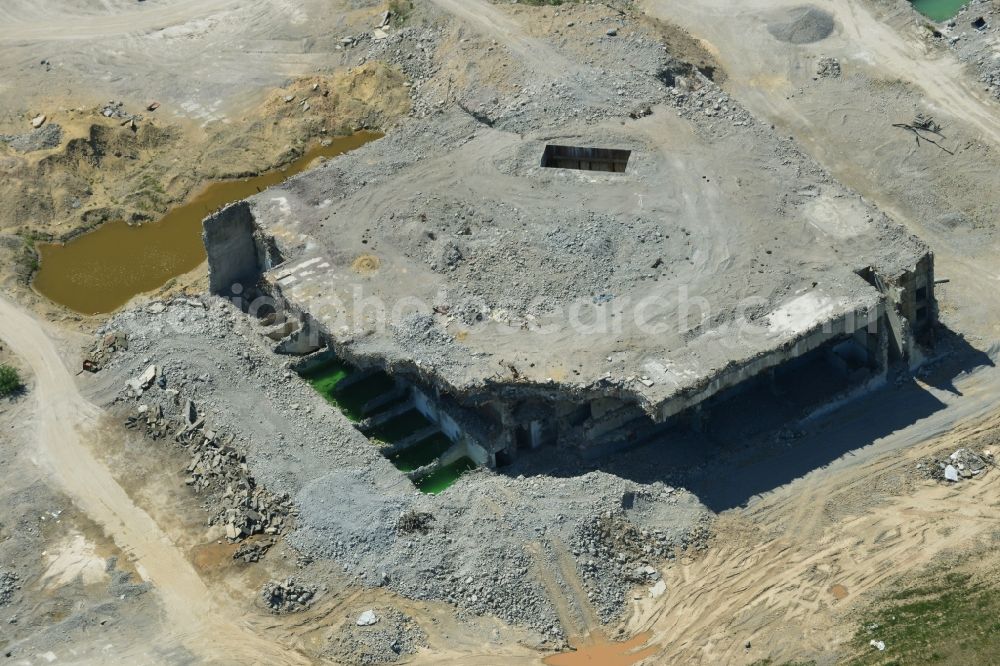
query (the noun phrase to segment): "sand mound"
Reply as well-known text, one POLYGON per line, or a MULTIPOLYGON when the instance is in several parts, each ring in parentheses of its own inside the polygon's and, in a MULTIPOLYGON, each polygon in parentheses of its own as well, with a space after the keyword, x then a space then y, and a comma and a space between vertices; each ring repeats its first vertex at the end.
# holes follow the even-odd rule
POLYGON ((802 6, 790 10, 779 20, 768 24, 768 30, 772 36, 781 41, 794 44, 807 44, 823 40, 833 32, 835 25, 832 15, 818 8, 810 6, 802 6))
POLYGON ((352 264, 352 269, 357 273, 364 275, 371 275, 377 272, 380 267, 380 259, 374 255, 364 254, 357 257, 352 264))

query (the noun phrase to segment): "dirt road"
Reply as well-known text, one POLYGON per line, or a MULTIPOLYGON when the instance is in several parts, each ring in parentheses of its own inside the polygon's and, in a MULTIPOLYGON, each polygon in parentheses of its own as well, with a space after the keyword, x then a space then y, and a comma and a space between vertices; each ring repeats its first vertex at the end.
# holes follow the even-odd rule
POLYGON ((181 552, 146 512, 137 507, 103 464, 96 459, 86 445, 86 437, 98 424, 101 411, 82 397, 45 328, 36 320, 5 299, 0 298, 0 337, 29 365, 34 376, 33 397, 35 401, 38 463, 51 471, 58 484, 88 516, 101 525, 122 551, 128 553, 139 573, 155 587, 167 616, 165 635, 152 639, 159 644, 182 644, 186 649, 208 661, 264 662, 278 664, 307 663, 298 654, 287 651, 258 635, 246 624, 239 624, 239 609, 218 609, 210 591, 181 552))
POLYGON ((832 35, 814 44, 796 45, 781 43, 768 34, 767 23, 782 21, 784 12, 808 4, 798 0, 753 0, 737 5, 721 0, 691 3, 680 0, 645 0, 642 4, 647 13, 677 23, 709 44, 728 75, 727 85, 745 105, 760 116, 798 114, 796 98, 786 95, 794 89, 793 79, 797 70, 801 74, 803 61, 818 53, 871 64, 882 76, 898 78, 918 86, 927 100, 972 124, 985 137, 1000 145, 1000 118, 993 103, 978 90, 975 80, 964 72, 961 64, 950 54, 933 54, 920 42, 903 34, 908 28, 898 19, 888 21, 874 15, 869 5, 862 0, 834 0, 816 5, 833 15, 837 28, 832 35))
POLYGON ((89 6, 82 6, 74 2, 33 3, 28 7, 14 3, 0 7, 0 41, 24 41, 37 39, 52 40, 94 39, 163 29, 204 18, 240 4, 233 0, 184 0, 177 2, 142 5, 111 0, 103 0, 98 11, 89 6))
POLYGON ((645 602, 630 624, 630 632, 653 630, 652 642, 663 647, 657 658, 664 663, 744 663, 767 657, 777 662, 800 659, 805 655, 839 655, 857 627, 850 611, 866 600, 866 595, 900 574, 929 565, 941 554, 982 546, 999 523, 993 509, 1000 494, 1000 477, 993 471, 984 478, 955 486, 913 479, 911 471, 920 457, 941 449, 954 450, 978 432, 1000 426, 995 416, 973 426, 968 425, 895 455, 872 460, 861 470, 820 471, 772 494, 750 508, 725 514, 719 522, 717 539, 705 558, 673 566, 666 572, 667 594, 656 602, 645 602), (849 596, 838 599, 831 590, 840 585, 849 596))

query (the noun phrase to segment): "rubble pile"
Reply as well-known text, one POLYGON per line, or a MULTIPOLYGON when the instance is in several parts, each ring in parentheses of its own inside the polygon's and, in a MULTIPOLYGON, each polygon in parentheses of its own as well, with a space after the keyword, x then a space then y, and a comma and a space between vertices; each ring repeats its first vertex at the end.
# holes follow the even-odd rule
POLYGON ((995 459, 991 451, 987 450, 977 453, 970 449, 962 447, 944 458, 918 462, 917 468, 930 478, 955 483, 965 480, 979 477, 987 472, 989 468, 995 466, 995 459))
MULTIPOLYGON (((159 440, 166 437, 189 450, 192 459, 186 468, 186 484, 197 492, 213 493, 209 523, 225 525, 226 539, 235 541, 257 534, 275 535, 282 533, 289 516, 296 513, 288 495, 279 496, 258 485, 251 474, 244 455, 234 446, 235 435, 224 437, 205 427, 205 418, 199 415, 196 406, 191 400, 186 400, 180 418, 165 416, 163 406, 159 404, 139 404, 125 422, 126 428, 142 430, 150 439, 159 440)), ((130 390, 140 395, 151 386, 158 372, 155 365, 129 383, 130 390)), ((162 393, 172 398, 175 404, 179 403, 179 392, 168 389, 162 393)), ((165 386, 165 380, 160 373, 161 383, 165 386)))
POLYGON ((426 512, 410 511, 401 515, 397 524, 397 532, 404 534, 411 534, 415 533, 426 534, 431 530, 431 523, 435 520, 433 515, 426 512))
POLYGON ((233 555, 233 559, 242 560, 246 563, 258 562, 275 542, 275 538, 259 541, 245 541, 240 543, 233 555))
POLYGON ((492 549, 494 558, 503 563, 503 567, 486 575, 470 575, 455 572, 445 573, 439 569, 429 593, 424 598, 441 598, 461 609, 458 614, 460 618, 467 613, 479 616, 492 615, 512 624, 527 624, 551 638, 561 642, 564 635, 551 604, 544 591, 533 580, 532 560, 522 549, 503 546, 492 549))
POLYGON ((970 0, 953 18, 929 33, 930 39, 943 41, 962 61, 973 67, 979 80, 983 85, 984 91, 1000 100, 1000 58, 995 57, 997 46, 1000 42, 1000 8, 990 0, 970 0))
POLYGON ((836 58, 828 57, 824 57, 819 60, 817 64, 817 68, 816 72, 817 76, 825 78, 836 78, 841 76, 841 67, 839 62, 836 58))
POLYGON ((674 86, 670 88, 671 97, 668 101, 677 109, 679 116, 695 121, 701 121, 702 127, 708 121, 708 131, 722 131, 713 121, 726 121, 734 127, 754 125, 754 118, 749 112, 705 76, 696 72, 688 77, 677 77, 674 86))
POLYGON ((84 358, 84 369, 94 372, 101 370, 113 354, 118 351, 124 351, 128 349, 128 341, 127 336, 123 333, 114 331, 110 331, 103 336, 98 344, 94 346, 91 350, 84 358))
POLYGON ((367 610, 359 615, 357 621, 348 619, 337 630, 323 654, 338 663, 351 663, 360 665, 394 663, 402 657, 415 653, 419 647, 427 647, 426 633, 409 617, 394 609, 386 608, 377 611, 367 610))
POLYGON ((672 560, 682 551, 700 552, 706 550, 710 532, 706 518, 676 538, 659 529, 641 529, 631 522, 624 511, 607 511, 599 516, 580 525, 572 543, 572 553, 576 558, 584 586, 602 621, 609 621, 619 613, 629 588, 636 585, 653 585, 662 578, 656 566, 666 560, 672 560))
POLYGON ((26 153, 58 147, 62 141, 63 132, 60 125, 51 122, 26 133, 13 135, 0 134, 0 144, 5 144, 17 152, 26 153))
POLYGON ((4 606, 10 602, 15 592, 20 589, 19 579, 16 573, 5 571, 0 572, 0 606, 4 606))
POLYGON ((281 614, 298 612, 306 609, 315 601, 317 588, 298 584, 294 578, 289 577, 284 581, 270 581, 262 586, 261 597, 270 609, 272 613, 281 614))

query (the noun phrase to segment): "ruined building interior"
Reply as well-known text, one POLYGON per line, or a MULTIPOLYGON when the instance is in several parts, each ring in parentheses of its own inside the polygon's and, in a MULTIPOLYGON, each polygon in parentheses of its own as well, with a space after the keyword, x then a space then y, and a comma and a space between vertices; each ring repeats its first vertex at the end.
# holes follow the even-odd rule
POLYGON ((380 182, 352 183, 344 176, 365 149, 344 158, 348 164, 314 174, 225 209, 204 222, 213 291, 267 299, 269 306, 252 306, 277 347, 301 374, 337 361, 357 371, 338 390, 378 377, 383 388, 358 407, 358 428, 367 433, 414 409, 426 420, 411 434, 382 450, 394 457, 434 435, 443 438, 434 458, 407 473, 415 480, 457 460, 501 468, 538 446, 557 446, 590 460, 659 441, 668 446, 673 428, 712 431, 714 414, 739 413, 738 403, 796 418, 812 416, 884 383, 893 366, 919 366, 935 320, 933 257, 927 247, 884 218, 873 218, 857 195, 833 192, 795 202, 793 193, 773 193, 791 202, 776 214, 766 195, 770 185, 710 174, 717 144, 665 146, 652 138, 674 131, 669 118, 638 121, 628 133, 609 127, 559 135, 518 136, 485 128, 457 145, 443 144, 437 154, 398 163, 380 182), (634 219, 627 232, 639 240, 612 238, 578 242, 580 262, 625 262, 592 279, 582 264, 553 266, 547 252, 570 218, 603 215, 634 219), (482 277, 499 247, 529 280, 521 288, 514 273, 482 277), (419 179, 442 160, 458 165, 430 184, 419 179), (720 195, 740 200, 740 214, 714 204, 720 195), (816 251, 818 237, 834 246, 816 251), (539 283, 538 294, 520 293, 539 283))

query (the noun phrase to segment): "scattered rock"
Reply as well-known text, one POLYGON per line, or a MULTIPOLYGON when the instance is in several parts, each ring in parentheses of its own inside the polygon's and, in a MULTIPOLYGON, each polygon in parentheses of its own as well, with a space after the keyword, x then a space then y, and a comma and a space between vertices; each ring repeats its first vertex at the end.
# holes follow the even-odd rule
POLYGON ((10 602, 15 592, 20 589, 19 579, 16 573, 5 571, 0 572, 0 606, 4 606, 10 602))
POLYGON ((426 534, 430 531, 431 524, 434 520, 434 516, 428 512, 409 511, 400 516, 397 526, 397 531, 402 534, 411 534, 415 533, 426 534))
POLYGON ((61 144, 62 136, 62 129, 60 125, 52 123, 48 123, 28 133, 17 135, 0 135, 0 143, 5 143, 17 152, 26 153, 55 148, 61 144))
POLYGON ((290 577, 284 581, 270 581, 263 586, 261 596, 272 612, 276 614, 281 614, 297 612, 304 610, 312 604, 316 597, 316 588, 304 586, 296 583, 294 579, 290 577))
POLYGON ((771 35, 780 41, 795 44, 807 44, 820 41, 830 36, 835 28, 834 17, 829 13, 814 6, 804 6, 790 9, 783 18, 768 25, 768 30, 771 35))
POLYGON ((343 623, 334 634, 329 645, 323 653, 337 663, 347 663, 365 665, 393 663, 427 645, 426 634, 411 618, 393 609, 386 609, 380 612, 378 624, 361 626, 359 622, 349 620, 343 623))
POLYGON ((828 57, 824 57, 819 60, 817 64, 817 68, 816 72, 819 77, 830 78, 836 78, 841 76, 841 67, 839 62, 836 58, 828 57))
POLYGON ((274 544, 276 540, 272 539, 251 542, 247 541, 241 543, 233 555, 233 559, 242 560, 246 563, 258 562, 274 544))

